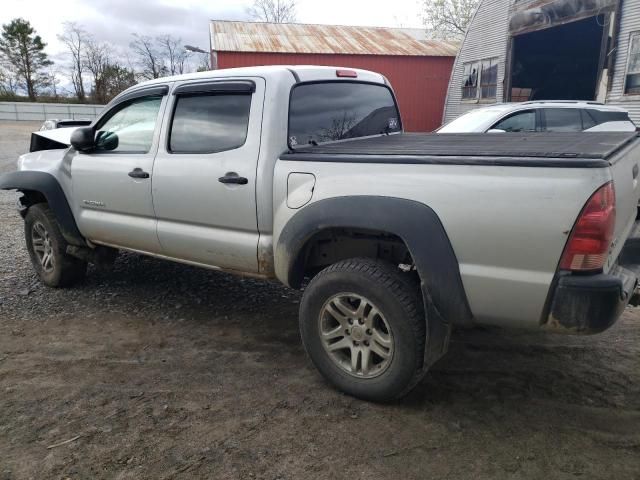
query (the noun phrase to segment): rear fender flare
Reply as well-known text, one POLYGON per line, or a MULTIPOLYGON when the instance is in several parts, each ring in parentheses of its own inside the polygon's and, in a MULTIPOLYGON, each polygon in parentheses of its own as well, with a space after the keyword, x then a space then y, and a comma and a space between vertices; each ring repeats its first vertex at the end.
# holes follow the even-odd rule
POLYGON ((45 197, 58 222, 59 227, 66 241, 72 245, 85 247, 86 243, 78 228, 67 198, 62 188, 56 178, 52 175, 46 172, 24 171, 13 172, 0 176, 0 190, 15 190, 23 192, 39 192, 45 197))
MULTIPOLYGON (((303 280, 306 243, 317 233, 328 228, 358 228, 384 232, 398 236, 407 246, 414 262, 421 281, 421 288, 428 319, 428 329, 431 333, 429 343, 435 340, 434 336, 441 337, 443 350, 440 355, 445 353, 451 325, 472 325, 472 315, 465 293, 456 256, 445 230, 437 214, 427 205, 414 201, 399 198, 374 196, 346 196, 317 201, 303 208, 290 219, 281 232, 275 251, 275 264, 276 276, 287 285, 298 289, 303 280), (437 336, 434 329, 438 329, 437 336)), ((434 362, 425 356, 425 363, 429 365, 434 362)), ((432 351, 424 355, 433 355, 432 351)))

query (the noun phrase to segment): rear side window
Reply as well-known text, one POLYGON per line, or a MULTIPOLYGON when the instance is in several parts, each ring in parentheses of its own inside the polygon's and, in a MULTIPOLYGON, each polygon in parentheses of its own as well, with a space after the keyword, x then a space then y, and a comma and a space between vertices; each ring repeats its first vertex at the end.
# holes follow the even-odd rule
POLYGON ((390 89, 383 85, 341 81, 304 84, 294 87, 291 95, 289 121, 289 143, 292 147, 366 136, 397 132, 401 130, 400 116, 393 96, 390 89))
POLYGON ((545 131, 550 132, 578 132, 583 130, 580 109, 574 108, 550 108, 548 109, 544 109, 545 119, 545 131))
POLYGON ((244 145, 247 137, 251 100, 251 94, 201 94, 180 96, 177 97, 169 138, 169 150, 173 153, 215 153, 235 149, 244 145))
POLYGON ((503 130, 507 132, 536 132, 536 114, 534 110, 528 110, 526 111, 516 113, 500 121, 491 128, 494 129, 503 130))

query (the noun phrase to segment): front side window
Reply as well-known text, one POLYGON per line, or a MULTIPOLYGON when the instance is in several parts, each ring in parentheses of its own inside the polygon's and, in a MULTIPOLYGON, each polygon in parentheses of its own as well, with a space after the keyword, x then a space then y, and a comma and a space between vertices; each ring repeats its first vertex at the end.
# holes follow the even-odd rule
POLYGON ((492 59, 483 60, 481 65, 480 96, 481 99, 496 99, 497 89, 498 63, 496 58, 492 59))
POLYGON ((516 113, 502 120, 493 126, 492 129, 502 130, 506 132, 536 132, 536 115, 534 110, 525 111, 516 113))
POLYGON ((479 63, 477 62, 464 63, 463 79, 462 86, 462 100, 476 100, 478 95, 478 91, 479 63))
POLYGON ((297 85, 292 91, 290 103, 289 126, 289 143, 291 147, 306 145, 314 145, 325 142, 397 132, 402 129, 399 112, 390 89, 384 85, 353 82, 337 81, 297 85))
POLYGON ((550 108, 544 109, 545 121, 545 131, 550 132, 578 132, 583 130, 581 114, 580 109, 574 108, 550 108))
POLYGON ((630 95, 640 95, 640 32, 635 32, 631 34, 629 50, 629 57, 625 82, 625 94, 630 95))
POLYGON ((162 101, 162 97, 156 96, 136 99, 121 106, 115 107, 116 111, 97 129, 95 152, 103 151, 125 153, 147 153, 151 148, 159 111, 162 101))
POLYGON ((235 149, 244 146, 247 136, 252 95, 248 94, 210 94, 179 95, 176 102, 169 140, 169 150, 173 153, 216 153, 235 149))

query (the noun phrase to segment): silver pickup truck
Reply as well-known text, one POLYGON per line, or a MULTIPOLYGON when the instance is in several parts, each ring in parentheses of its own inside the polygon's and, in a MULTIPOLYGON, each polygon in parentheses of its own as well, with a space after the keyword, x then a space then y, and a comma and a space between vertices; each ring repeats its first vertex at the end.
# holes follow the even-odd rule
POLYGON ((19 158, 18 171, 0 177, 0 188, 22 191, 19 206, 25 221, 26 244, 34 266, 44 284, 54 287, 69 286, 85 277, 88 262, 107 264, 119 248, 188 264, 278 280, 293 288, 305 287, 300 310, 300 335, 312 361, 331 384, 356 397, 383 402, 408 393, 429 367, 446 352, 452 326, 494 325, 573 333, 598 333, 613 324, 634 296, 640 271, 640 233, 638 226, 640 143, 636 133, 480 134, 405 134, 393 91, 384 77, 372 72, 338 68, 296 66, 223 70, 159 79, 134 86, 112 101, 91 127, 36 132, 29 153, 19 158))

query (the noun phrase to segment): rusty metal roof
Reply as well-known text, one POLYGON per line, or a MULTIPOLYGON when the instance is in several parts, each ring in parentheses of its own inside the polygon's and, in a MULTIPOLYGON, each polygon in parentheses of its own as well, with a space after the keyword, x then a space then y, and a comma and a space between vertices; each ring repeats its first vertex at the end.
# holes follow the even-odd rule
POLYGON ((345 26, 301 24, 281 24, 257 22, 245 22, 212 20, 210 25, 211 45, 213 51, 277 53, 326 54, 378 55, 423 56, 456 56, 459 46, 457 42, 427 39, 426 31, 418 29, 345 26))

